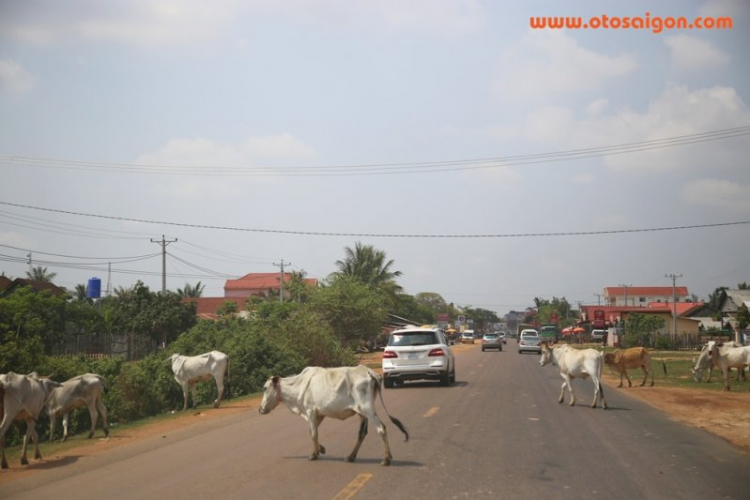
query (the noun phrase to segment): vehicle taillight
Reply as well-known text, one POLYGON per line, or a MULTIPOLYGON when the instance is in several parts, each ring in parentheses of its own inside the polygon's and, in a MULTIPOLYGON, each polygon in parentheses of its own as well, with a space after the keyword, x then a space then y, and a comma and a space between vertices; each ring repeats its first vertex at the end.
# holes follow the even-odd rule
POLYGON ((383 354, 383 358, 396 358, 399 356, 397 356, 396 352, 393 351, 385 350, 383 354))
POLYGON ((428 355, 429 357, 438 356, 445 356, 445 352, 441 349, 437 348, 431 350, 428 355))

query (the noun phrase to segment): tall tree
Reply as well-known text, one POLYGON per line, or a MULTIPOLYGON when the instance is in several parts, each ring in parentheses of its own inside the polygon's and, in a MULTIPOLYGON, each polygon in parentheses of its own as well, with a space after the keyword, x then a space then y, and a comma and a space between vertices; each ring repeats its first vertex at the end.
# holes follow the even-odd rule
POLYGON ((387 260, 386 253, 376 249, 371 245, 364 245, 357 241, 354 248, 345 247, 346 258, 335 262, 339 270, 332 274, 340 276, 348 276, 354 278, 362 283, 379 289, 386 293, 394 306, 397 302, 398 294, 404 290, 396 283, 395 278, 402 276, 401 272, 392 270, 394 260, 387 260))
POLYGON ((27 271, 26 274, 27 278, 37 281, 44 282, 51 282, 58 275, 53 272, 48 272, 47 267, 37 266, 31 269, 31 271, 27 271))

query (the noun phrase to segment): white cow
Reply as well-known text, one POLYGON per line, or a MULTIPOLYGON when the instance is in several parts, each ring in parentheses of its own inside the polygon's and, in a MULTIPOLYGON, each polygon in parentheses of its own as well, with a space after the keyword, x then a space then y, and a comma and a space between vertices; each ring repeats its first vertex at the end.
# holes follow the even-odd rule
POLYGON ((21 461, 21 465, 28 465, 27 450, 28 441, 30 436, 33 440, 35 448, 35 459, 41 459, 38 443, 38 435, 35 429, 36 420, 39 416, 52 390, 60 384, 47 378, 38 377, 36 373, 25 375, 10 372, 0 375, 0 411, 2 415, 2 420, 0 424, 0 452, 2 456, 1 467, 6 470, 8 466, 5 454, 5 435, 14 420, 25 420, 27 427, 23 442, 21 461))
POLYGON ((218 396, 214 403, 214 409, 220 406, 224 393, 224 376, 227 375, 227 385, 229 385, 229 371, 230 363, 227 355, 218 351, 211 352, 196 356, 183 356, 179 354, 174 354, 168 359, 171 363, 175 379, 183 388, 184 401, 183 412, 188 406, 188 390, 192 390, 193 407, 197 407, 195 386, 197 382, 214 379, 217 386, 218 396))
POLYGON ((601 376, 603 364, 603 358, 600 352, 592 348, 580 350, 565 344, 553 347, 543 341, 542 346, 542 357, 540 361, 540 367, 551 363, 559 368, 560 374, 564 380, 558 402, 562 403, 564 399, 564 393, 566 386, 570 394, 570 406, 575 405, 575 397, 570 379, 577 378, 585 379, 591 377, 595 389, 593 402, 591 408, 597 407, 597 399, 601 397, 601 404, 603 409, 607 408, 601 384, 601 376))
POLYGON ((707 348, 714 363, 721 369, 724 380, 724 390, 730 391, 729 376, 730 368, 737 368, 740 372, 750 365, 750 346, 740 347, 731 347, 711 341, 709 341, 707 348))
MULTIPOLYGON (((700 354, 695 362, 694 366, 691 370, 695 381, 699 383, 701 382, 704 371, 708 369, 708 376, 706 382, 710 382, 711 380, 713 369, 715 365, 709 353, 709 343, 714 341, 711 341, 703 346, 700 354)), ((733 341, 724 342, 724 346, 735 347, 741 347, 741 345, 733 341)), ((742 371, 738 370, 737 380, 739 380, 742 371)))
POLYGON ((374 425, 383 442, 385 451, 382 465, 389 466, 392 459, 386 429, 376 413, 375 402, 377 394, 390 420, 405 434, 407 442, 409 438, 408 432, 400 421, 388 414, 382 395, 382 377, 364 365, 356 367, 325 368, 317 367, 307 367, 298 375, 282 378, 275 376, 270 378, 264 385, 264 396, 259 410, 260 414, 267 414, 282 402, 294 413, 299 415, 309 423, 311 436, 313 443, 313 452, 308 458, 315 461, 320 454, 325 454, 325 447, 318 442, 318 429, 325 417, 329 417, 344 420, 356 414, 360 416, 360 426, 357 442, 352 452, 347 456, 346 461, 353 462, 363 441, 367 434, 368 421, 374 425))
POLYGON ((62 383, 60 387, 53 389, 47 403, 47 410, 50 420, 50 439, 54 439, 57 417, 63 415, 63 433, 62 442, 68 438, 69 414, 73 410, 86 406, 89 411, 91 419, 91 429, 88 437, 92 438, 94 436, 99 413, 102 418, 102 425, 105 436, 109 435, 107 420, 107 410, 101 400, 102 392, 106 390, 104 378, 97 374, 88 373, 74 377, 62 383))

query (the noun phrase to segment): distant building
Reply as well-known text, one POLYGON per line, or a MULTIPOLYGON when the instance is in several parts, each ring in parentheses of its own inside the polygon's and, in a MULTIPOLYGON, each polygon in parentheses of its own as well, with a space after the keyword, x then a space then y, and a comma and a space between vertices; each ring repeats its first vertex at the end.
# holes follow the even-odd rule
POLYGON ((17 289, 25 287, 31 287, 34 291, 39 292, 46 291, 55 296, 61 296, 67 293, 65 289, 57 286, 50 282, 38 281, 29 279, 17 278, 13 280, 3 276, 0 276, 0 295, 5 295, 13 293, 17 289))
POLYGON ((649 286, 616 286, 614 287, 604 287, 604 293, 605 305, 614 306, 648 307, 648 304, 656 302, 690 302, 690 296, 687 287, 683 286, 674 287, 675 298, 673 300, 673 288, 668 286, 651 287, 649 286))
MULTIPOLYGON (((229 298, 257 296, 262 297, 268 297, 274 294, 277 296, 280 290, 281 278, 280 273, 251 273, 235 280, 227 280, 224 287, 225 293, 225 297, 229 298)), ((307 278, 302 281, 311 286, 317 286, 317 279, 307 278)), ((284 273, 284 284, 289 283, 292 277, 291 273, 284 273)), ((285 300, 291 297, 286 289, 284 292, 285 300)))

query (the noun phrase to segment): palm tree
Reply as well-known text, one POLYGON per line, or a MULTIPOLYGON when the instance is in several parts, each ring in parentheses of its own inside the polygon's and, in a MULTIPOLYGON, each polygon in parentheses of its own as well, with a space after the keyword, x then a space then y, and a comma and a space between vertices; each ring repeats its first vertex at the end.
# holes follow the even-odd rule
POLYGON ((202 296, 202 293, 205 288, 205 285, 202 285, 200 280, 194 287, 188 284, 185 284, 184 288, 177 290, 177 293, 180 298, 198 298, 202 296))
POLYGON ((53 272, 48 272, 46 267, 38 266, 26 272, 27 278, 35 281, 46 282, 51 283, 57 274, 53 272))
POLYGON ((353 277, 365 284, 370 285, 384 291, 394 303, 397 299, 397 294, 403 290, 401 286, 396 283, 395 279, 403 274, 399 271, 390 271, 395 261, 386 259, 385 251, 377 250, 371 245, 364 245, 357 241, 354 249, 345 247, 346 258, 335 262, 339 270, 333 274, 353 277))

